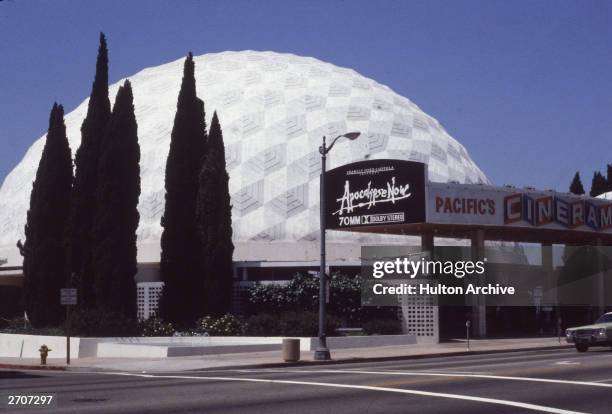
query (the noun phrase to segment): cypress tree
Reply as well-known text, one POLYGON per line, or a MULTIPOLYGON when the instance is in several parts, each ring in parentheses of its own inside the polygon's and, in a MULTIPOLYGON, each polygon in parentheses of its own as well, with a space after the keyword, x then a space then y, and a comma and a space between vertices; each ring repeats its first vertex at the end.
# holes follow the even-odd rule
POLYGON ((75 176, 73 188, 72 221, 72 266, 79 284, 79 304, 89 307, 94 306, 94 283, 91 264, 92 248, 91 234, 95 210, 97 186, 98 182, 98 162, 104 138, 105 130, 111 111, 108 95, 108 54, 105 35, 101 32, 96 67, 96 71, 86 117, 81 127, 81 143, 75 157, 75 176))
POLYGON ((232 287, 232 257, 234 249, 232 240, 231 203, 229 191, 229 176, 226 169, 224 146, 222 131, 216 112, 213 116, 207 142, 206 152, 199 178, 199 184, 196 219, 200 238, 201 249, 200 253, 202 278, 200 286, 201 308, 201 313, 208 315, 222 315, 230 310, 232 287))
POLYGON ((64 113, 63 107, 55 103, 51 111, 46 141, 33 185, 25 230, 26 239, 22 249, 24 257, 23 265, 24 279, 24 295, 26 310, 33 326, 38 327, 58 324, 62 321, 63 309, 59 302, 59 290, 65 286, 70 269, 68 249, 70 248, 68 228, 70 213, 71 186, 73 178, 72 171, 72 160, 63 117, 64 113))
POLYGON ((198 185, 198 176, 201 168, 206 142, 206 130, 204 104, 196 95, 195 72, 193 57, 190 52, 184 63, 184 71, 171 138, 165 173, 165 209, 161 222, 163 229, 161 240, 161 254, 160 269, 162 279, 165 283, 160 304, 160 313, 163 318, 181 326, 192 324, 199 316, 198 303, 201 299, 196 296, 198 281, 198 266, 199 242, 195 216, 198 185))
POLYGON ((576 172, 570 185, 569 190, 572 193, 577 195, 581 195, 585 194, 585 191, 580 178, 579 172, 576 172))
POLYGON ((606 181, 607 183, 605 192, 607 192, 612 191, 612 164, 607 164, 607 170, 606 181))
POLYGON ((607 184, 606 178, 598 171, 596 171, 593 176, 590 194, 593 197, 595 197, 606 192, 606 188, 607 184))
POLYGON ((129 317, 136 317, 136 285, 134 279, 137 269, 137 257, 136 234, 140 217, 137 208, 140 191, 140 150, 137 133, 137 124, 134 112, 133 96, 130 82, 126 80, 123 86, 119 88, 104 139, 104 143, 98 165, 98 179, 96 203, 92 239, 92 269, 94 278, 96 306, 107 310, 120 312, 129 317))

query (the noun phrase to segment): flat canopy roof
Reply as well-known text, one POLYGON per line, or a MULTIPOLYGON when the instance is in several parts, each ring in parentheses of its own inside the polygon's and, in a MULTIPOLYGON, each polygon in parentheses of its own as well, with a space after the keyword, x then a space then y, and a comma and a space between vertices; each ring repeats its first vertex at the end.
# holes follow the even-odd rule
POLYGON ((337 231, 344 231, 414 236, 430 234, 436 237, 471 239, 477 230, 483 230, 485 240, 509 241, 551 244, 600 245, 612 245, 612 234, 606 233, 583 232, 574 230, 568 231, 538 228, 514 227, 502 227, 479 225, 461 225, 426 223, 414 223, 412 224, 396 224, 354 227, 345 229, 333 229, 337 231))
POLYGON ((441 237, 471 239, 476 231, 483 231, 485 240, 494 240, 558 244, 612 245, 612 202, 602 199, 552 191, 529 188, 520 189, 512 186, 501 187, 484 184, 441 183, 428 181, 427 166, 417 162, 387 159, 379 159, 356 162, 333 169, 325 174, 325 227, 330 230, 404 235, 417 235, 430 234, 441 237))

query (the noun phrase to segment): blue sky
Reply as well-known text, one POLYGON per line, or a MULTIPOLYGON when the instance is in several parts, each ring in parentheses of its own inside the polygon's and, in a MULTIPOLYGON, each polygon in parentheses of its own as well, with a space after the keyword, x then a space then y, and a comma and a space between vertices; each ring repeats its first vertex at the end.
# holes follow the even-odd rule
POLYGON ((94 71, 98 32, 105 31, 109 42, 111 83, 149 66, 154 66, 179 58, 190 50, 197 54, 230 50, 271 50, 309 56, 353 69, 403 94, 440 121, 453 136, 465 145, 473 158, 495 184, 529 185, 565 191, 574 172, 579 169, 587 188, 594 169, 605 169, 606 163, 612 163, 612 1, 471 0, 419 1, 362 0, 252 1, 44 1, 0 0, 0 182, 20 160, 34 140, 45 132, 52 103, 59 100, 70 112, 89 94, 94 71))

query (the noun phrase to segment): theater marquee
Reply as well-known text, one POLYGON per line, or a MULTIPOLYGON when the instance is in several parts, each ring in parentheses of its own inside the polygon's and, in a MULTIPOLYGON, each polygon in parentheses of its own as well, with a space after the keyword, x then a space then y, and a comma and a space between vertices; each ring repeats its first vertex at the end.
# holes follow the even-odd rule
MULTIPOLYGON (((538 230, 563 230, 565 236, 551 239, 558 240, 568 238, 573 234, 597 233, 612 236, 612 203, 606 200, 550 191, 543 191, 486 185, 427 182, 425 164, 401 160, 382 159, 357 162, 328 171, 326 175, 326 225, 328 229, 405 234, 419 234, 421 228, 439 234, 462 235, 461 231, 468 231, 478 228, 502 231, 495 236, 504 238, 504 230, 521 230, 532 239, 538 239, 543 233, 538 230)), ((521 238, 508 232, 508 239, 521 238)))
POLYGON ((464 184, 445 184, 432 182, 428 184, 427 222, 441 224, 472 225, 507 227, 526 227, 561 230, 573 230, 603 232, 612 232, 612 203, 604 200, 547 191, 464 184))
POLYGON ((326 173, 326 224, 328 229, 345 229, 351 227, 413 223, 421 223, 425 221, 425 165, 421 163, 399 160, 382 159, 358 162, 336 168, 326 173))

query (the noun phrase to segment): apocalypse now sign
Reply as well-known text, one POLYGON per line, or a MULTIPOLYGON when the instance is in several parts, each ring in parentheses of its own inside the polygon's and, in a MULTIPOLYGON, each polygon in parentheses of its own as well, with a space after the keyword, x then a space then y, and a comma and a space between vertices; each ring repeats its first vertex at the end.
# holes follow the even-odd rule
POLYGON ((363 161, 349 164, 328 171, 325 176, 326 228, 331 229, 346 229, 363 226, 380 226, 396 224, 415 223, 425 222, 425 164, 401 160, 382 159, 363 161))

